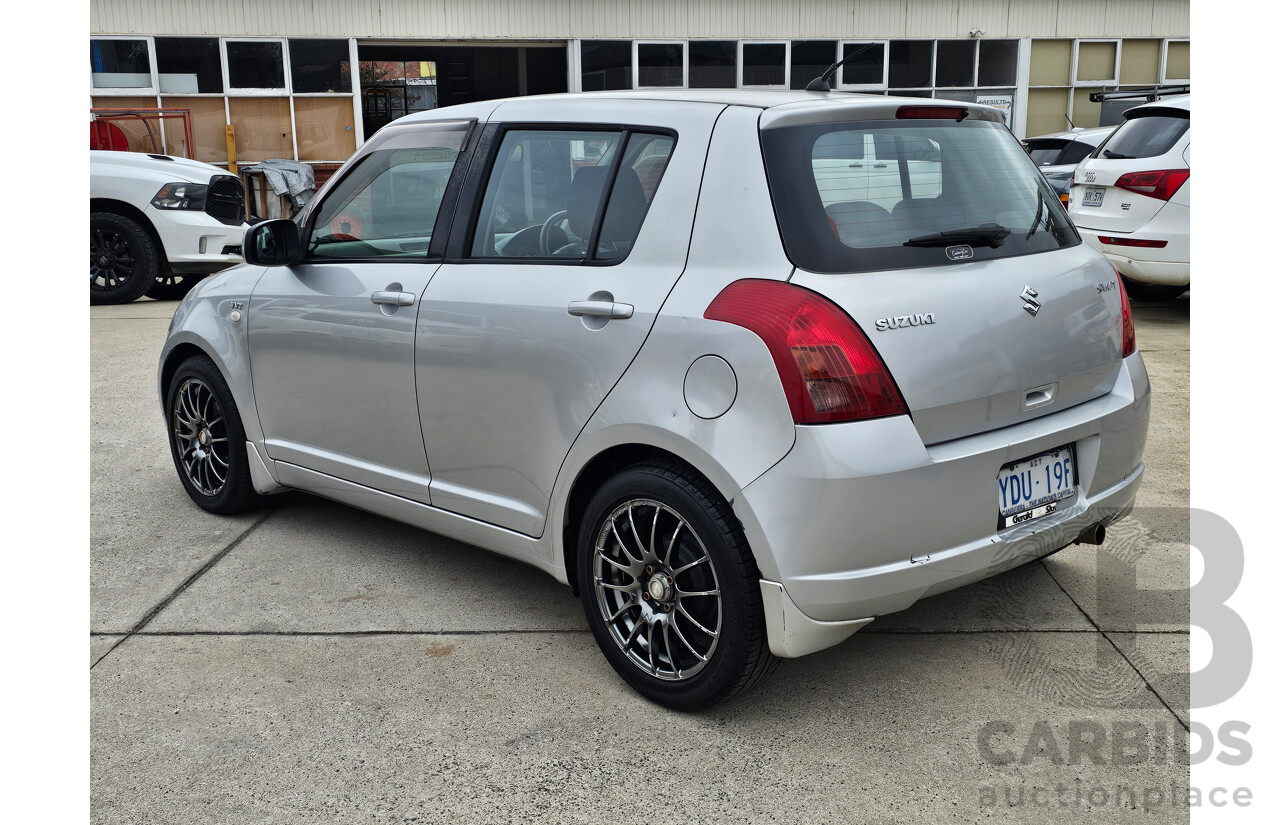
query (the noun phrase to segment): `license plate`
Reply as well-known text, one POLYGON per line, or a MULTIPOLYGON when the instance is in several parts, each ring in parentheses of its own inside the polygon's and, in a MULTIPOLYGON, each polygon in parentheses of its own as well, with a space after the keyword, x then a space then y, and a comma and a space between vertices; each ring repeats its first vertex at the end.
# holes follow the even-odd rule
POLYGON ((1076 488, 1074 455, 1069 447, 1063 447, 1002 467, 998 475, 1000 528, 1020 524, 1049 515, 1059 510, 1057 502, 1072 495, 1076 488))
POLYGON ((1105 187, 1086 187, 1083 198, 1083 206, 1100 207, 1102 206, 1105 193, 1105 187))

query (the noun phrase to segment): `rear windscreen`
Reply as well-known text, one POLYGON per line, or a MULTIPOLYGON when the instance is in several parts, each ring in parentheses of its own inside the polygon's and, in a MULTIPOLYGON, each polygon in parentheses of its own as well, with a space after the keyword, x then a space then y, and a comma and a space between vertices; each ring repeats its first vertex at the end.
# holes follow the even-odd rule
POLYGON ((1061 248, 1080 243, 1056 196, 1018 141, 1002 125, 988 121, 915 120, 817 124, 764 130, 761 137, 769 183, 787 254, 795 265, 814 272, 852 272, 943 265, 955 262, 1010 257, 1061 248), (947 246, 966 245, 972 250, 948 254, 947 246))
POLYGON ((1061 139, 1033 139, 1026 141, 1027 151, 1033 162, 1038 166, 1048 166, 1057 164, 1059 159, 1069 142, 1061 139))
POLYGON ((1121 124, 1101 146, 1095 156, 1111 159, 1123 159, 1155 157, 1166 153, 1179 141, 1189 128, 1190 121, 1188 111, 1184 116, 1176 114, 1147 115, 1135 117, 1121 124))

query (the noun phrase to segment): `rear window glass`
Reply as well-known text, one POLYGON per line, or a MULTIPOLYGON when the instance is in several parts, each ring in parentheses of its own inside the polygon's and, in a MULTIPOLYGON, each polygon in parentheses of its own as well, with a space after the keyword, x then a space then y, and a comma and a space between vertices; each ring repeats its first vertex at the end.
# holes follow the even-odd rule
POLYGON ((1154 157, 1165 154, 1175 145, 1188 130, 1190 122, 1188 113, 1186 117, 1174 115, 1151 115, 1132 118, 1122 123, 1100 147, 1096 156, 1114 159, 1143 158, 1154 157))
POLYGON ((915 120, 820 124, 764 130, 762 142, 771 192, 788 257, 800 268, 818 272, 852 272, 943 265, 961 261, 1010 257, 1076 245, 1079 241, 1056 196, 1018 141, 1002 125, 987 121, 956 122, 915 120), (971 251, 947 255, 947 246, 971 246, 971 251))
POLYGON ((1056 139, 1039 139, 1027 140, 1028 153, 1034 163, 1038 166, 1056 165, 1063 149, 1067 146, 1068 141, 1056 139))

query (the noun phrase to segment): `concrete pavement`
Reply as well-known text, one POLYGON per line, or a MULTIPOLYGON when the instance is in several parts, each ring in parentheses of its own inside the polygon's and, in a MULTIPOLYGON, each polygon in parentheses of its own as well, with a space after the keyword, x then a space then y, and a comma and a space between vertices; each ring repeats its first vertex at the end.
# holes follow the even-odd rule
POLYGON ((1169 805, 1170 787, 1186 789, 1187 678, 1189 298, 1137 308, 1137 330, 1156 392, 1139 509, 1102 548, 1079 547, 880 619, 839 647, 782 665, 772 678, 749 695, 699 715, 680 715, 648 703, 624 686, 598 652, 571 591, 540 572, 466 545, 307 495, 278 496, 266 510, 231 519, 207 516, 183 494, 168 454, 154 385, 156 359, 174 304, 149 302, 91 309, 91 751, 92 815, 95 822, 613 822, 638 819, 697 822, 1144 821, 1186 821, 1186 806, 1169 805))

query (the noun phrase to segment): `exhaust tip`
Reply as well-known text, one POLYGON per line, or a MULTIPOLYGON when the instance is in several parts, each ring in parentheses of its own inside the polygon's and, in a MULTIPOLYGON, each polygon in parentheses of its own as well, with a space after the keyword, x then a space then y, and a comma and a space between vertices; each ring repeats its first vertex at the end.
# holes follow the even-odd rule
POLYGON ((1106 529, 1104 524, 1100 522, 1084 529, 1079 535, 1073 543, 1078 544, 1101 545, 1105 541, 1106 533, 1106 529))

